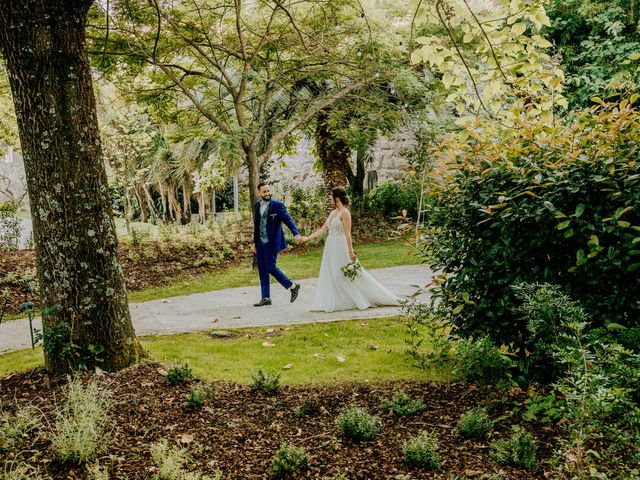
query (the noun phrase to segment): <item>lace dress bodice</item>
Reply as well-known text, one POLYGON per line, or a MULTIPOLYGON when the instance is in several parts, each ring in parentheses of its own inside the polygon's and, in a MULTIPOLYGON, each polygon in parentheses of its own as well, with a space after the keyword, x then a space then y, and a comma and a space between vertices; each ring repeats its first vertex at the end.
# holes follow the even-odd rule
POLYGON ((339 214, 332 213, 327 221, 329 230, 329 235, 333 236, 340 235, 344 235, 344 226, 339 214))

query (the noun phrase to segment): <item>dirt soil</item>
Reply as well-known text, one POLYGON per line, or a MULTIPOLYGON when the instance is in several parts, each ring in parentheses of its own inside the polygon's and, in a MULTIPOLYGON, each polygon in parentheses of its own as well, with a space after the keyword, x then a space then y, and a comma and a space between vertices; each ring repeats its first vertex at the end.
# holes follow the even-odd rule
MULTIPOLYGON (((527 479, 552 478, 545 463, 551 455, 560 433, 560 427, 524 425, 533 433, 542 465, 539 471, 533 472, 498 466, 491 458, 489 444, 492 439, 511 436, 510 426, 522 420, 510 417, 509 410, 524 399, 522 392, 504 395, 465 384, 443 383, 395 383, 379 385, 357 384, 335 384, 320 386, 285 387, 275 397, 252 392, 247 385, 214 382, 212 395, 202 408, 188 412, 184 407, 187 394, 198 382, 172 387, 165 380, 165 367, 158 363, 145 363, 115 374, 104 374, 98 378, 114 392, 115 404, 110 413, 113 419, 113 429, 105 451, 99 458, 101 465, 108 465, 113 479, 150 479, 158 471, 150 456, 150 444, 166 439, 172 444, 187 449, 192 460, 188 465, 190 471, 212 474, 219 468, 227 479, 268 479, 270 462, 279 446, 285 441, 302 448, 309 454, 309 466, 298 478, 397 479, 429 479, 480 478, 486 474, 500 474, 503 479, 527 479), (335 419, 342 410, 351 406, 360 406, 382 418, 383 432, 371 442, 358 443, 340 438, 335 419), (402 461, 402 445, 405 440, 424 431, 435 433, 439 439, 442 466, 433 472, 408 468, 402 461), (469 409, 481 405, 486 406, 492 419, 497 420, 495 430, 486 442, 466 440, 458 435, 455 427, 460 416, 469 409), (400 390, 425 401, 427 410, 413 417, 397 417, 380 409, 380 399, 391 397, 400 390), (297 417, 294 410, 304 401, 316 402, 320 412, 314 416, 297 417)), ((48 378, 40 369, 0 378, 0 406, 10 412, 20 405, 32 404, 38 407, 46 418, 43 427, 23 438, 22 458, 55 479, 85 479, 85 467, 59 463, 50 442, 54 408, 64 397, 63 385, 50 386, 48 378)), ((0 456, 0 464, 13 456, 0 456)))

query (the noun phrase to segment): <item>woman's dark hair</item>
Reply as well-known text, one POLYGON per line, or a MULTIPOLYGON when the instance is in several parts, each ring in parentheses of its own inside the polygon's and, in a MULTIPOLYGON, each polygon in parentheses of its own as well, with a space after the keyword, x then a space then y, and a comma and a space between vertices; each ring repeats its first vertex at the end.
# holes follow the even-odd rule
POLYGON ((335 187, 331 189, 331 194, 334 199, 339 199, 343 205, 348 206, 350 203, 350 199, 344 187, 335 187))

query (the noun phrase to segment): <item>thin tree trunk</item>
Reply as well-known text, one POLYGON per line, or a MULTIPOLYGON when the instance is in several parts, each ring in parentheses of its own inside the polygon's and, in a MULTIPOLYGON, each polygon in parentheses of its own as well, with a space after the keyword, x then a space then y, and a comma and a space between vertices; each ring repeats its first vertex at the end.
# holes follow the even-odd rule
POLYGON ((131 222, 133 218, 133 209, 130 194, 127 188, 125 186, 125 221, 127 233, 129 235, 131 235, 131 222))
POLYGON ((43 309, 43 325, 45 366, 53 374, 64 374, 80 367, 92 368, 97 365, 106 370, 115 371, 135 363, 143 353, 135 335, 128 308, 124 277, 117 256, 117 241, 99 135, 91 73, 85 47, 85 23, 90 1, 34 0, 0 0, 0 46, 8 72, 15 106, 31 205, 39 282, 43 309))
POLYGON ((172 185, 169 188, 167 193, 171 208, 172 213, 174 218, 177 223, 182 223, 182 213, 180 205, 176 197, 176 187, 172 185))
POLYGON ((247 166, 249 178, 249 187, 250 191, 251 207, 259 198, 259 193, 257 187, 260 182, 259 164, 258 156, 256 152, 250 148, 245 148, 245 162, 247 166))
POLYGON ((191 182, 189 178, 183 182, 183 223, 187 224, 191 222, 191 182))
POLYGON ((346 169, 345 165, 348 165, 350 150, 348 146, 342 141, 334 137, 329 129, 327 124, 328 118, 328 112, 322 111, 317 115, 316 130, 316 144, 318 152, 323 168, 323 178, 325 190, 325 208, 327 212, 332 209, 331 192, 332 188, 339 186, 346 187, 347 183, 346 169))
POLYGON ((163 223, 166 224, 168 220, 167 213, 167 203, 165 195, 165 190, 163 186, 162 182, 158 182, 158 188, 160 193, 161 199, 162 211, 162 215, 163 223))
POLYGON ((148 220, 148 215, 146 209, 145 203, 143 202, 137 184, 136 186, 135 184, 133 189, 138 203, 141 217, 141 221, 146 224, 148 220))
POLYGON ((142 186, 145 196, 148 208, 152 217, 152 222, 157 225, 159 218, 159 214, 156 207, 148 187, 147 185, 143 183, 142 186))

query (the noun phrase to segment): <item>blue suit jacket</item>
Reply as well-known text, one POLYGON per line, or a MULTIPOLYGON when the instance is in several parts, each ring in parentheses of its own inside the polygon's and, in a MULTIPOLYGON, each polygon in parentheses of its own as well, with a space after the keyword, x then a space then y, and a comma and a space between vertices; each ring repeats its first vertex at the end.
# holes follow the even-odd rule
MULTIPOLYGON (((276 253, 284 250, 287 246, 283 229, 282 222, 289 228, 294 236, 299 235, 297 227, 286 209, 284 203, 272 199, 269 204, 265 213, 268 217, 266 226, 267 236, 269 240, 270 247, 275 248, 276 253)), ((254 242, 257 246, 261 243, 260 236, 260 200, 254 204, 254 242)))

